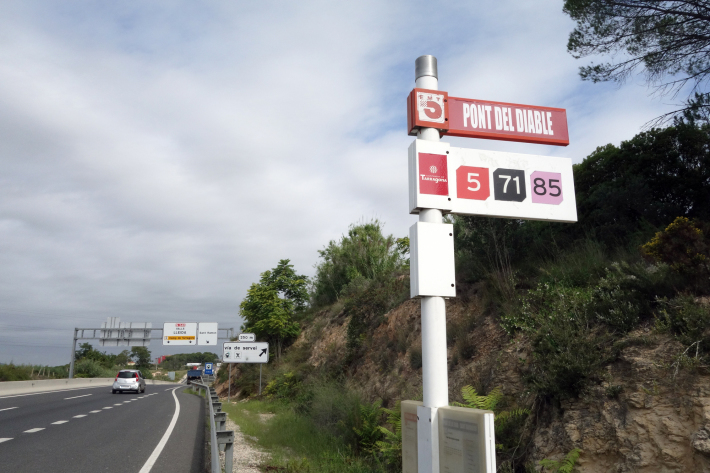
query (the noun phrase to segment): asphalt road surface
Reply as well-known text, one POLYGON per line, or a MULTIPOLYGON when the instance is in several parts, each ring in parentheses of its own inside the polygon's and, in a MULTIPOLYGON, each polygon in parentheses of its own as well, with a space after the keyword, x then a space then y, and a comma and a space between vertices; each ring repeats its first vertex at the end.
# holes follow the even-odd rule
POLYGON ((112 394, 110 387, 95 387, 26 395, 0 396, 0 470, 10 472, 66 472, 79 473, 114 472, 147 473, 169 472, 174 473, 201 471, 204 463, 205 417, 204 399, 195 395, 182 392, 186 385, 148 385, 145 394, 122 393, 112 394))

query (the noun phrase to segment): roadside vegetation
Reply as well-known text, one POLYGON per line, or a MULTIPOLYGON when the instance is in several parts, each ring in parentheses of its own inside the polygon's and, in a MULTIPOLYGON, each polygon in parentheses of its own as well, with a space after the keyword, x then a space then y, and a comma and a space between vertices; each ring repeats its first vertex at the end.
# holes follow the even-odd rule
MULTIPOLYGON (((219 358, 215 353, 207 352, 169 355, 159 366, 159 371, 154 371, 155 366, 152 362, 151 353, 146 347, 133 347, 129 350, 124 350, 117 354, 112 354, 97 350, 89 343, 82 343, 76 351, 74 376, 78 378, 113 378, 120 369, 140 369, 148 380, 153 378, 153 372, 157 372, 155 379, 169 380, 167 371, 175 371, 175 380, 179 381, 186 373, 185 364, 189 362, 197 363, 214 362, 219 358), (132 360, 135 364, 129 365, 132 360)), ((0 382, 5 381, 40 380, 44 379, 67 378, 69 371, 69 364, 54 367, 35 365, 18 365, 11 364, 0 364, 0 382)))
MULTIPOLYGON (((534 412, 586 394, 589 389, 603 384, 605 370, 629 344, 671 339, 679 346, 674 371, 710 365, 710 153, 710 126, 688 113, 668 128, 649 130, 618 146, 602 146, 574 168, 579 223, 573 224, 465 217, 453 217, 459 299, 477 302, 478 311, 449 321, 447 342, 453 348, 450 368, 474 360, 477 348, 468 335, 486 318, 492 318, 510 340, 526 345, 532 354, 521 367, 526 396, 471 382, 452 396, 464 405, 494 410, 499 471, 524 471, 534 467, 570 472, 580 453, 573 450, 560 460, 530 464, 525 447, 535 426, 534 412), (642 340, 629 334, 641 328, 650 334, 642 340)), ((400 360, 405 356, 409 371, 420 372, 421 350, 407 332, 390 339, 378 338, 376 331, 386 323, 387 314, 409 299, 408 239, 384 234, 382 222, 376 220, 354 223, 342 237, 320 249, 315 278, 308 282, 284 259, 252 286, 242 306, 245 328, 259 332, 259 339, 271 342, 278 357, 263 368, 263 393, 258 397, 259 366, 238 364, 233 373, 232 395, 251 400, 225 407, 242 429, 273 454, 267 465, 275 471, 398 471, 401 467, 401 429, 398 401, 416 398, 421 393, 407 383, 400 360), (326 355, 317 367, 309 361, 327 323, 345 323, 346 345, 343 352, 326 355), (367 360, 375 360, 378 369, 401 387, 399 397, 378 393, 376 389, 350 382, 361 369, 372 369, 367 360)), ((217 374, 220 382, 227 380, 227 364, 217 374)), ((609 386, 608 395, 614 398, 622 387, 609 386)))
POLYGON ((66 378, 68 375, 68 366, 58 366, 52 367, 41 365, 16 365, 12 363, 8 364, 0 364, 0 382, 5 381, 14 381, 37 380, 47 379, 66 378))

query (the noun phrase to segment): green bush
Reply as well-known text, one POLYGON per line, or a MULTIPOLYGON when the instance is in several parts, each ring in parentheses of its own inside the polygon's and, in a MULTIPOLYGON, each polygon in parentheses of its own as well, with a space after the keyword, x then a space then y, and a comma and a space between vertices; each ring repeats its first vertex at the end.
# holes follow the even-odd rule
POLYGON ((301 378, 292 372, 287 372, 272 379, 266 386, 263 391, 263 394, 270 398, 283 399, 293 399, 300 393, 302 385, 301 378))
POLYGON ((382 233, 382 223, 375 219, 369 222, 350 226, 347 235, 343 235, 339 242, 331 241, 319 254, 322 261, 317 265, 312 298, 314 305, 321 306, 334 303, 345 293, 354 293, 361 292, 360 288, 371 280, 386 278, 406 265, 405 255, 408 251, 408 239, 397 240, 391 235, 385 237, 382 233))
POLYGON ((422 367, 423 360, 422 357, 422 348, 419 346, 414 346, 410 348, 409 359, 412 369, 417 370, 422 367))
POLYGON ((659 299, 659 310, 656 321, 656 327, 661 331, 668 331, 675 335, 685 346, 699 341, 703 353, 710 353, 710 308, 696 303, 692 296, 682 295, 670 300, 663 298, 659 299))
POLYGON ((697 220, 690 220, 684 217, 677 217, 664 231, 656 233, 653 239, 642 246, 642 250, 647 259, 668 264, 677 272, 697 275, 701 274, 710 275, 710 224, 697 220))
POLYGON ((82 359, 75 362, 75 376, 81 378, 110 378, 116 376, 116 370, 104 367, 100 362, 90 359, 82 359))
POLYGON ((18 366, 11 363, 9 364, 0 364, 0 381, 19 381, 30 380, 31 367, 22 365, 23 366, 18 366))
POLYGON ((502 317, 502 326, 510 333, 520 330, 529 336, 532 344, 533 356, 525 378, 534 391, 545 397, 562 398, 578 395, 589 382, 596 379, 599 371, 612 357, 611 344, 613 337, 604 326, 596 324, 590 313, 590 308, 593 298, 593 290, 589 288, 573 288, 547 283, 542 283, 522 297, 520 311, 502 317))

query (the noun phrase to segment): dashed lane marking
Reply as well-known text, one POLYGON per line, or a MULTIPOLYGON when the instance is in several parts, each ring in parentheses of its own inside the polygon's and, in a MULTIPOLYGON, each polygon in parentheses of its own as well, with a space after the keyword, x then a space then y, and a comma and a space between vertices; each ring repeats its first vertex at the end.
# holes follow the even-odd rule
POLYGON ((93 394, 86 394, 84 395, 76 396, 65 398, 63 399, 66 400, 67 400, 79 398, 90 396, 93 394))
POLYGON ((45 430, 45 428, 35 428, 31 429, 24 431, 24 433, 34 433, 43 430, 45 430))
POLYGON ((102 408, 105 410, 107 409, 111 409, 114 407, 109 406, 107 407, 102 408))
POLYGON ((117 403, 115 404, 113 405, 115 406, 120 406, 124 403, 117 403))
POLYGON ((64 420, 60 420, 62 421, 57 421, 52 423, 52 425, 56 425, 63 424, 68 422, 70 421, 64 420))
POLYGON ((93 410, 95 411, 90 411, 90 413, 99 413, 102 411, 100 410, 93 410))
POLYGON ((13 439, 11 438, 0 438, 0 443, 1 443, 8 441, 13 439))
POLYGON ((80 415, 73 416, 73 418, 80 418, 88 416, 86 415, 82 415, 84 414, 80 415))
POLYGON ((19 407, 12 407, 8 408, 0 409, 0 411, 4 411, 9 410, 16 409, 19 407))
POLYGON ((52 391, 47 391, 34 393, 16 394, 17 395, 0 396, 0 399, 5 399, 10 398, 30 396, 46 394, 50 394, 54 393, 86 389, 105 388, 108 386, 92 386, 88 387, 72 388, 67 389, 63 389, 52 391))

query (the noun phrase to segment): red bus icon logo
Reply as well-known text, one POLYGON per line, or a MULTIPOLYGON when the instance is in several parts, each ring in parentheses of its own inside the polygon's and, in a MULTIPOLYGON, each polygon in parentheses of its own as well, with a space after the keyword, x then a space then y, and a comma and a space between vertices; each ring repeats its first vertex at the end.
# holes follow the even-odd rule
POLYGON ((445 97, 443 94, 439 94, 424 92, 419 92, 417 95, 417 111, 419 120, 436 123, 445 123, 444 110, 444 103, 445 97))

